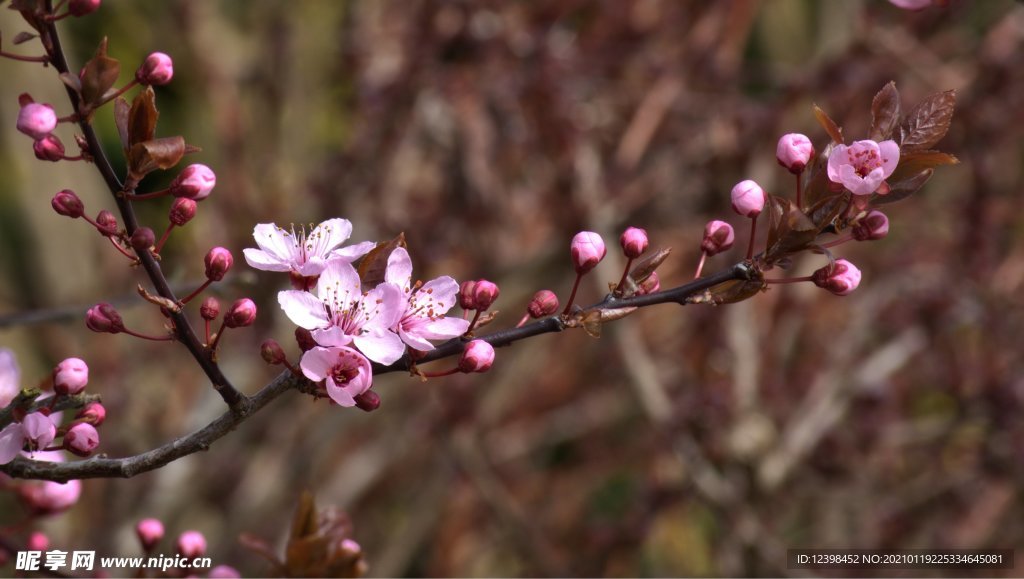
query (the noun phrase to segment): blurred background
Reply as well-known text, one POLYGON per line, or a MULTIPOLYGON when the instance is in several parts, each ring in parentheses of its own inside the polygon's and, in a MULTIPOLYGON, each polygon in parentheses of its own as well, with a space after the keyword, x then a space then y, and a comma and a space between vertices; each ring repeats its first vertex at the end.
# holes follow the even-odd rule
MULTIPOLYGON (((649 307, 592 338, 580 331, 541 336, 500 351, 492 372, 423 382, 393 373, 374 380, 384 405, 371 415, 290 393, 207 451, 130 480, 87 480, 79 505, 42 525, 58 547, 125 556, 138 552, 131 527, 144 516, 163 518, 170 536, 191 528, 207 534, 212 558, 254 576, 270 572, 264 562, 237 543, 241 532, 281 545, 301 490, 349 513, 373 575, 532 576, 800 575, 785 563, 788 548, 1015 548, 1024 540, 1024 420, 1022 285, 1024 281, 1024 74, 1024 4, 1008 0, 960 1, 914 13, 882 1, 448 0, 106 2, 96 15, 61 23, 72 68, 82 65, 105 35, 126 79, 148 52, 163 51, 175 58, 175 79, 157 90, 161 136, 181 134, 204 151, 188 158, 215 168, 219 186, 164 251, 163 268, 177 289, 188 291, 203 280, 202 255, 215 244, 232 249, 236 268, 213 291, 225 302, 249 295, 261 306, 257 326, 227 334, 221 359, 234 383, 250 394, 277 374, 258 357, 259 341, 275 336, 295 359, 293 327, 275 304, 286 278, 249 269, 241 258, 256 222, 308 223, 339 216, 354 222, 353 241, 388 239, 404 231, 419 277, 489 278, 502 287, 494 329, 516 324, 533 292, 547 287, 565 299, 572 281, 568 241, 581 228, 602 233, 610 253, 581 291, 582 303, 597 301, 622 272, 617 237, 629 225, 647 228, 654 246, 675 250, 660 272, 663 288, 688 282, 697 263, 703 224, 716 217, 737 226, 739 246, 709 262, 711 273, 742 258, 747 227, 729 208, 729 188, 751 177, 773 193, 792 195, 793 178, 774 161, 775 141, 786 132, 808 133, 820 151, 828 140, 810 112, 816 102, 843 126, 848 140, 867 137, 871 97, 889 80, 897 81, 905 110, 930 93, 956 88, 958 109, 941 149, 960 157, 960 166, 941 169, 921 193, 886 210, 893 226, 887 239, 838 248, 864 271, 861 289, 842 299, 807 284, 780 286, 737 306, 649 307)), ((162 321, 133 294, 143 277, 86 225, 54 214, 48 201, 58 189, 73 187, 91 214, 114 206, 94 169, 84 163, 42 163, 14 127, 19 92, 69 112, 62 86, 49 70, 3 59, 0 68, 0 315, 68 309, 74 314, 41 323, 0 324, 0 345, 17 352, 25 385, 37 383, 65 356, 84 357, 109 413, 100 449, 115 457, 144 451, 203 425, 224 410, 184 348, 88 332, 81 316, 95 302, 117 300, 130 328, 158 333, 162 321)), ((139 203, 142 222, 162 231, 169 200, 139 203)), ((95 118, 110 153, 123 168, 109 107, 95 118)), ((0 495, 0 526, 21 521, 21 509, 0 495)), ((5 9, 0 24, 6 40, 27 27, 5 9)), ((802 276, 823 265, 821 256, 806 256, 791 271, 802 276)), ((157 190, 174 177, 173 171, 148 177, 142 190, 157 190)), ((855 574, 962 575, 965 571, 888 571, 855 574)), ((34 55, 39 46, 6 43, 4 49, 34 55)), ((74 134, 63 124, 57 131, 67 145, 74 134)))

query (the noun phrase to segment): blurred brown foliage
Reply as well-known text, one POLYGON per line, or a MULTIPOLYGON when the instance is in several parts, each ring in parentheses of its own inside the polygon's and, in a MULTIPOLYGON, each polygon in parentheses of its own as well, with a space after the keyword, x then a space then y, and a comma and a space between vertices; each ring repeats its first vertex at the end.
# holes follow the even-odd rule
MULTIPOLYGON (((941 146, 963 162, 941 170, 920 194, 887 209, 893 228, 887 239, 839 248, 865 272, 861 289, 842 299, 806 284, 779 288, 737 306, 648 309, 607 327, 599 341, 578 332, 542 336, 501 351, 490 373, 427 382, 391 375, 375 381, 384 406, 369 416, 290 394, 209 450, 132 480, 88 481, 79 506, 45 525, 57 545, 121 555, 136 552, 130 527, 143 516, 160 516, 172 532, 195 528, 209 536, 215 563, 232 563, 251 575, 270 571, 234 539, 243 531, 283 542, 301 490, 349 512, 373 575, 787 575, 786 548, 1011 548, 1024 541, 1019 493, 1024 483, 1023 358, 1024 224, 1020 183, 1024 146, 1023 4, 1009 0, 965 1, 911 14, 882 1, 725 0, 354 0, 107 2, 96 16, 62 23, 76 65, 86 60, 104 34, 127 71, 154 49, 175 57, 174 83, 157 90, 162 135, 181 133, 205 150, 191 159, 216 169, 219 187, 165 253, 164 268, 180 288, 199 283, 205 249, 220 243, 237 255, 221 297, 253 296, 261 308, 257 327, 229 334, 222 360, 235 383, 253 392, 275 373, 259 360, 257 344, 268 336, 290 345, 291 326, 275 305, 284 278, 247 269, 240 258, 255 222, 313 222, 339 215, 355 223, 354 242, 405 234, 420 277, 490 278, 502 286, 497 327, 515 324, 533 291, 549 287, 564 296, 572 279, 567 242, 580 228, 600 231, 613 249, 624 226, 648 228, 654 245, 676 249, 660 274, 665 288, 692 276, 704 222, 724 217, 745 231, 729 209, 728 191, 739 179, 754 178, 773 193, 791 195, 792 177, 774 163, 775 140, 785 132, 805 132, 820 148, 828 141, 810 111, 815 102, 844 126, 847 139, 867 137, 871 96, 888 81, 896 80, 907 106, 939 90, 956 89, 959 110, 941 146)), ((3 61, 0 65, 0 315, 128 297, 141 277, 84 225, 55 215, 47 205, 54 191, 73 185, 92 213, 111 204, 94 169, 81 163, 43 164, 13 127, 20 91, 67 111, 58 79, 32 65, 3 61)), ((223 407, 182 348, 90 333, 78 319, 0 329, 0 345, 15 349, 30 384, 66 355, 85 357, 109 411, 101 448, 113 456, 141 451, 204 424, 223 407)), ((614 249, 584 291, 583 302, 596 300, 623 262, 614 249)), ((126 322, 141 330, 159 327, 152 310, 126 307, 126 322)), ((157 230, 166 221, 166 202, 150 202, 141 217, 157 230)), ((109 109, 95 117, 111 152, 118 148, 109 109)), ((0 25, 8 38, 20 30, 13 12, 2 10, 0 25)), ((742 257, 738 247, 710 263, 710 272, 742 257)), ((811 255, 793 265, 798 276, 822 265, 811 255)), ((146 178, 151 191, 173 178, 173 172, 146 178)), ((16 515, 4 501, 4 525, 16 515)))

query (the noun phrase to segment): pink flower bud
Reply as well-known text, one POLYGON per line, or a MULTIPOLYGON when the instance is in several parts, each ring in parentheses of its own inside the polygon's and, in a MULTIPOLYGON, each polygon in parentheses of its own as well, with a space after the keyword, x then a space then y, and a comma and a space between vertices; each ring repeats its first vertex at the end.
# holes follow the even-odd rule
POLYGON ((577 274, 584 274, 592 270, 603 259, 606 254, 606 247, 604 241, 597 233, 587 231, 583 231, 576 234, 572 240, 571 245, 571 254, 577 274))
POLYGON ((932 4, 933 0, 889 0, 890 3, 905 10, 916 11, 922 10, 928 7, 932 4))
POLYGON ((112 236, 117 234, 119 230, 119 227, 115 216, 109 210, 101 210, 97 216, 95 221, 99 227, 99 232, 106 237, 112 236))
POLYGON ((255 304, 250 298, 243 298, 236 301, 225 315, 223 322, 226 327, 231 328, 245 327, 250 325, 256 320, 257 309, 255 304))
POLYGON ((861 280, 861 271, 846 259, 838 259, 830 266, 826 266, 812 273, 812 281, 818 286, 840 296, 847 295, 857 288, 861 280))
POLYGON ((359 543, 351 539, 346 538, 342 540, 339 546, 341 550, 351 557, 359 556, 362 552, 361 545, 360 547, 359 543))
POLYGON ((366 391, 354 397, 356 407, 366 412, 372 412, 378 409, 381 403, 381 398, 377 393, 372 390, 366 390, 366 391))
POLYGON ((278 365, 283 363, 287 358, 285 353, 279 343, 276 340, 268 339, 263 341, 260 347, 261 355, 265 362, 271 365, 278 365))
POLYGON ((226 565, 219 565, 212 568, 207 574, 207 579, 237 579, 241 578, 241 574, 233 567, 226 565))
POLYGON ((473 301, 475 304, 475 309, 482 311, 486 310, 495 302, 499 295, 500 291, 497 285, 487 280, 477 280, 473 290, 473 301))
POLYGON ((62 484, 50 481, 40 482, 36 481, 21 485, 18 489, 18 494, 27 507, 36 515, 48 515, 62 512, 74 505, 79 499, 81 492, 81 480, 72 480, 62 484))
POLYGON ((752 218, 758 216, 761 212, 766 202, 766 196, 764 191, 757 183, 752 180, 744 180, 734 186, 731 192, 731 197, 732 207, 736 212, 742 216, 752 218))
POLYGON ((464 373, 479 372, 484 372, 490 369, 493 363, 495 355, 493 347, 487 342, 483 340, 472 340, 466 346, 458 364, 459 370, 464 373))
POLYGON ((86 324, 89 329, 95 332, 116 334, 124 331, 124 325, 121 317, 115 308, 108 303, 99 303, 88 310, 86 317, 86 324))
POLYGON ((233 264, 233 257, 228 249, 221 247, 213 247, 207 254, 204 259, 205 267, 205 272, 207 279, 214 281, 221 281, 233 264))
POLYGON ((169 221, 176 226, 183 226, 195 217, 197 210, 197 202, 186 197, 176 198, 172 205, 169 214, 169 221))
POLYGON ((20 110, 16 125, 17 130, 29 136, 35 140, 41 140, 51 133, 55 128, 58 122, 56 113, 52 107, 46 104, 30 102, 23 105, 20 110))
POLYGON ((171 80, 173 76, 173 62, 170 56, 166 54, 158 52, 149 54, 135 74, 138 82, 144 85, 155 85, 159 86, 168 84, 171 80))
POLYGON ((33 151, 37 159, 47 161, 56 162, 64 159, 65 148, 61 140, 56 135, 50 134, 33 142, 33 151))
POLYGON ((162 522, 154 518, 147 518, 138 522, 135 528, 136 533, 143 548, 147 552, 151 550, 162 540, 165 531, 162 522))
POLYGON ((780 138, 777 145, 777 159, 779 164, 794 174, 799 174, 803 172, 810 161, 814 157, 815 151, 813 145, 808 137, 802 134, 796 133, 789 133, 780 138))
POLYGON ((99 446, 99 434, 93 425, 82 422, 72 426, 67 432, 64 437, 63 444, 64 449, 78 456, 85 457, 90 455, 99 446))
POLYGON ((66 189, 57 193, 51 201, 52 208, 60 215, 67 216, 73 218, 78 218, 84 216, 84 206, 82 202, 74 192, 68 189, 66 189))
POLYGON ((207 165, 193 164, 186 167, 170 184, 169 190, 175 197, 184 197, 199 201, 209 196, 216 183, 215 173, 207 165))
POLYGON ((155 243, 156 239, 155 234, 151 228, 145 227, 138 227, 132 234, 130 238, 131 247, 140 253, 148 251, 155 243))
POLYGON ((306 352, 319 345, 312 336, 310 330, 300 327, 295 330, 294 334, 296 339, 296 343, 302 352, 306 352))
POLYGON ((56 436, 56 427, 47 415, 42 412, 37 411, 27 415, 22 420, 23 434, 30 447, 34 450, 42 450, 49 446, 56 436))
POLYGON ((714 220, 707 223, 704 229, 704 236, 701 245, 701 250, 709 256, 713 256, 732 247, 735 240, 735 235, 734 230, 731 225, 725 222, 717 220, 714 220))
POLYGON ((207 548, 207 543, 205 537, 199 531, 186 531, 179 536, 177 542, 177 548, 179 553, 183 556, 189 558, 201 557, 205 555, 207 548))
POLYGON ((27 542, 26 549, 32 551, 47 551, 50 545, 50 540, 44 533, 36 531, 30 534, 27 542))
POLYGON ((648 277, 638 284, 637 295, 645 295, 654 293, 660 290, 660 278, 657 272, 652 272, 648 277))
POLYGON ((536 292, 527 307, 528 314, 535 319, 551 315, 557 311, 559 306, 559 301, 556 294, 549 290, 541 290, 536 292))
POLYGON ((875 240, 883 238, 888 234, 889 228, 889 222, 884 213, 876 210, 872 210, 857 223, 852 229, 853 238, 858 241, 875 240))
POLYGON ((474 310, 478 308, 475 300, 475 291, 476 281, 468 280, 461 283, 458 298, 460 307, 465 310, 474 310))
POLYGON ((68 4, 69 11, 73 16, 78 17, 90 14, 98 10, 102 0, 70 0, 68 4))
POLYGON ((87 362, 75 357, 63 360, 54 368, 53 375, 54 389, 58 394, 71 395, 77 394, 84 390, 88 382, 89 372, 87 362))
POLYGON ((220 312, 220 303, 214 296, 207 296, 202 303, 200 307, 200 314, 203 319, 209 321, 216 319, 220 312))
POLYGON ((640 256, 648 247, 648 238, 646 230, 629 226, 623 233, 620 238, 620 244, 626 257, 630 259, 634 259, 640 256))
POLYGON ((90 424, 96 427, 100 426, 105 420, 105 408, 100 402, 93 402, 88 404, 75 415, 75 419, 82 422, 90 424))

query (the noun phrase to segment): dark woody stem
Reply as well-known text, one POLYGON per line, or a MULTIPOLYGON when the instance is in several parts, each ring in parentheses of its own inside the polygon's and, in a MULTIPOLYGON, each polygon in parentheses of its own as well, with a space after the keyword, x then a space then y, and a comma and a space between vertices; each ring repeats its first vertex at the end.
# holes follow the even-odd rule
MULTIPOLYGON (((182 312, 169 312, 178 340, 187 348, 233 413, 243 416, 248 415, 254 408, 254 402, 237 390, 224 375, 218 365, 213 361, 195 333, 186 315, 182 312)), ((128 196, 122 194, 124 187, 113 168, 92 125, 83 118, 78 123, 97 168, 116 203, 128 235, 132 235, 139 226, 136 214, 128 196)), ((55 23, 49 22, 40 30, 41 40, 49 55, 50 61, 59 74, 71 74, 55 23)), ((161 269, 160 265, 150 252, 143 252, 138 257, 157 294, 174 302, 178 301, 161 269)), ((78 94, 69 87, 65 86, 70 101, 75 111, 80 110, 81 104, 78 94)), ((46 12, 53 13, 52 0, 45 0, 46 12)))

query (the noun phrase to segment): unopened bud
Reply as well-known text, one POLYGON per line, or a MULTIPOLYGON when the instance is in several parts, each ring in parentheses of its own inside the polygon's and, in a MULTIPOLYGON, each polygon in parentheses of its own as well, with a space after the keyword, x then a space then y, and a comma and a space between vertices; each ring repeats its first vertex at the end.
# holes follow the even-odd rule
POLYGON ((626 257, 630 259, 634 259, 640 256, 648 247, 648 238, 646 230, 629 226, 623 233, 620 238, 620 244, 626 257))
POLYGON ((782 136, 779 140, 777 146, 777 160, 779 164, 794 174, 799 174, 803 172, 810 161, 814 157, 815 151, 813 145, 808 137, 802 134, 796 133, 791 133, 782 136))
POLYGON ((356 407, 366 412, 372 412, 378 409, 381 403, 381 398, 374 390, 368 390, 354 398, 356 407))
POLYGON ((476 283, 474 280, 468 280, 460 283, 460 290, 458 295, 458 299, 460 307, 465 310, 473 310, 477 309, 474 294, 476 283))
POLYGON ((100 426, 105 420, 105 408, 100 402, 90 402, 75 415, 76 420, 90 424, 96 427, 100 426))
POLYGON ((101 210, 97 216, 95 221, 98 226, 99 231, 104 237, 108 237, 118 234, 119 228, 116 218, 113 213, 107 210, 101 210))
POLYGON ((56 135, 50 134, 33 142, 33 151, 37 159, 47 161, 56 162, 64 159, 65 148, 61 140, 56 135))
POLYGON ((143 548, 147 552, 151 550, 162 540, 165 531, 162 522, 154 518, 147 518, 138 522, 135 528, 136 533, 143 548))
POLYGON ((256 320, 257 309, 255 304, 250 298, 243 298, 236 301, 225 315, 223 322, 226 327, 231 328, 245 327, 250 325, 256 320))
POLYGON ((201 557, 205 555, 207 548, 207 543, 203 534, 197 531, 186 531, 179 536, 177 542, 177 548, 179 553, 183 556, 189 558, 201 557))
POLYGON ((733 227, 724 221, 714 220, 707 223, 704 229, 704 236, 701 245, 701 250, 709 256, 713 256, 732 247, 735 240, 735 233, 733 227))
POLYGON ((298 327, 294 333, 297 345, 302 352, 306 352, 319 345, 318 344, 313 337, 310 330, 304 328, 298 327))
POLYGON ((32 102, 23 105, 20 110, 16 124, 17 130, 29 136, 35 140, 40 140, 44 138, 54 130, 58 122, 56 113, 50 105, 32 102))
POLYGON ((95 332, 116 334, 122 332, 125 328, 121 317, 115 308, 110 303, 99 303, 88 310, 86 317, 86 324, 89 329, 95 332))
POLYGON ((276 340, 268 339, 263 341, 260 347, 260 353, 265 362, 271 365, 280 365, 287 359, 286 355, 279 343, 276 340))
POLYGON ((70 14, 76 17, 79 17, 90 14, 98 10, 102 0, 69 0, 68 6, 70 14))
POLYGON ((87 363, 79 358, 68 358, 59 363, 54 369, 53 374, 54 389, 58 394, 71 395, 77 394, 84 390, 88 382, 89 370, 87 363))
POLYGON ((846 259, 838 259, 830 266, 826 266, 812 273, 812 281, 818 286, 840 296, 847 295, 857 288, 861 280, 861 271, 846 259))
POLYGON ((197 206, 196 201, 185 197, 175 199, 171 206, 169 214, 169 221, 179 227, 184 225, 194 218, 197 211, 197 206))
POLYGON ((214 296, 209 296, 202 301, 200 308, 200 314, 203 319, 209 321, 216 319, 220 312, 220 303, 214 296))
POLYGON ((144 253, 154 246, 156 239, 154 231, 147 227, 138 227, 132 234, 130 238, 130 243, 133 249, 140 253, 144 253))
POLYGON ((654 293, 660 290, 660 279, 657 272, 653 272, 638 285, 636 295, 645 295, 654 293))
POLYGON ((32 551, 47 551, 50 545, 50 540, 44 533, 36 531, 30 534, 26 546, 27 550, 32 551))
POLYGON ((483 340, 472 340, 467 344, 459 361, 458 366, 459 370, 464 373, 479 372, 484 372, 490 369, 493 363, 495 355, 493 347, 487 342, 483 340))
POLYGON ((67 216, 73 218, 78 218, 84 216, 84 205, 78 196, 72 190, 66 189, 57 193, 51 201, 52 208, 60 215, 67 216))
POLYGON ((210 570, 207 574, 207 579, 240 579, 242 576, 238 570, 228 565, 217 565, 210 570))
POLYGON ((63 443, 63 448, 68 451, 78 456, 85 457, 90 455, 99 446, 99 434, 93 425, 82 422, 72 426, 64 436, 63 443))
POLYGON ((475 305, 475 309, 482 311, 486 310, 495 302, 499 295, 500 291, 498 286, 493 282, 486 280, 477 280, 473 290, 473 301, 475 305))
POLYGON ((205 272, 207 279, 214 281, 221 281, 233 264, 233 257, 228 249, 221 247, 213 247, 206 255, 204 259, 205 267, 205 272))
POLYGON ((606 247, 602 238, 596 232, 583 231, 576 234, 572 240, 570 245, 572 258, 577 274, 584 274, 592 270, 606 255, 606 247))
POLYGON ((883 238, 888 234, 889 228, 889 222, 885 214, 880 211, 872 210, 857 223, 852 229, 852 237, 858 241, 875 240, 883 238))
POLYGON ((201 164, 193 164, 186 167, 170 184, 169 191, 176 197, 184 197, 199 201, 209 196, 216 183, 216 175, 208 166, 201 164))
POLYGON ((173 62, 170 56, 166 54, 158 52, 149 54, 135 74, 138 82, 144 85, 165 85, 169 83, 173 77, 173 62))
POLYGON ((527 310, 530 316, 536 319, 551 315, 557 311, 559 306, 559 301, 556 294, 549 290, 541 290, 535 293, 528 305, 527 310))
POLYGON ((758 216, 763 209, 767 199, 764 191, 754 180, 744 180, 734 186, 731 192, 731 201, 733 209, 742 216, 752 218, 758 216))

